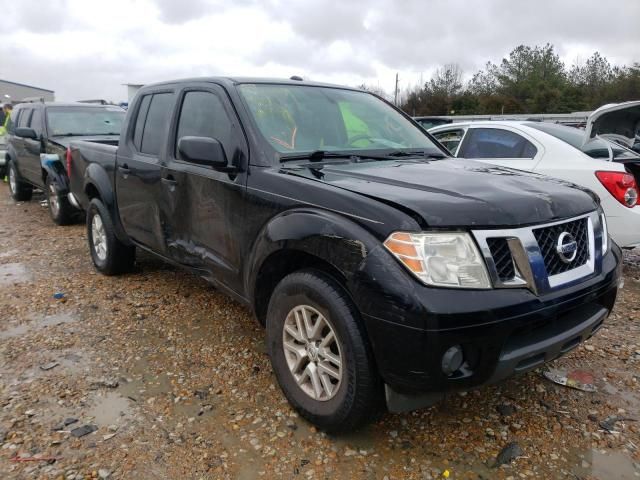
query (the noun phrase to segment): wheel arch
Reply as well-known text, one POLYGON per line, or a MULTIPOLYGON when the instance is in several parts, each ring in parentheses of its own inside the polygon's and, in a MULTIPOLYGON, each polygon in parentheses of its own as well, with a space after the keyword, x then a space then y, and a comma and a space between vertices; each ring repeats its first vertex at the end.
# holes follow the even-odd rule
POLYGON ((103 167, 96 163, 89 164, 85 171, 82 190, 87 200, 87 205, 92 199, 97 198, 102 202, 108 211, 114 224, 116 237, 125 244, 130 245, 131 241, 125 231, 120 220, 114 190, 111 179, 107 171, 103 167))
POLYGON ((245 288, 257 319, 263 326, 270 297, 277 284, 286 276, 296 271, 307 269, 316 269, 328 275, 341 285, 350 296, 349 282, 369 253, 379 242, 366 230, 352 221, 338 214, 320 210, 301 209, 283 213, 273 218, 263 227, 254 243, 251 255, 246 263, 245 288))

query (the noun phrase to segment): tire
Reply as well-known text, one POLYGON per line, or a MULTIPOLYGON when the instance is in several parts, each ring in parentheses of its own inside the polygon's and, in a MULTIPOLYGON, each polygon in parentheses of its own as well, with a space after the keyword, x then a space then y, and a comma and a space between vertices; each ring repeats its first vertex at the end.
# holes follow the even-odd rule
POLYGON ((90 203, 87 212, 86 222, 87 228, 87 236, 90 253, 94 265, 97 270, 106 275, 114 275, 127 272, 131 270, 135 262, 135 247, 124 244, 116 237, 113 222, 107 209, 99 199, 95 198, 90 203))
POLYGON ((15 166, 13 161, 9 161, 8 168, 9 185, 11 196, 15 201, 28 201, 32 199, 33 188, 30 184, 23 182, 15 166))
POLYGON ((54 223, 58 225, 67 225, 73 222, 76 216, 76 211, 69 202, 66 194, 60 194, 57 182, 48 176, 46 180, 46 192, 47 196, 49 213, 54 223))
POLYGON ((275 288, 268 307, 266 326, 267 346, 273 368, 280 386, 288 400, 302 417, 329 433, 354 430, 373 418, 381 405, 382 397, 381 383, 363 329, 358 320, 359 313, 341 286, 329 276, 319 271, 307 270, 288 275, 275 288), (295 328, 295 311, 302 317, 306 313, 311 325, 316 326, 324 321, 325 325, 318 333, 301 340, 299 328, 295 328), (328 339, 330 329, 334 334, 334 341, 327 343, 329 353, 340 360, 341 368, 333 361, 328 360, 327 349, 323 347, 321 339, 328 339), (316 389, 309 374, 311 368, 317 372, 315 385, 320 385, 321 389, 316 389), (298 355, 284 348, 285 341, 296 348, 298 355), (334 371, 333 375, 327 375, 326 364, 334 371), (330 388, 326 388, 326 382, 330 383, 330 388), (297 332, 298 338, 290 332, 297 332))

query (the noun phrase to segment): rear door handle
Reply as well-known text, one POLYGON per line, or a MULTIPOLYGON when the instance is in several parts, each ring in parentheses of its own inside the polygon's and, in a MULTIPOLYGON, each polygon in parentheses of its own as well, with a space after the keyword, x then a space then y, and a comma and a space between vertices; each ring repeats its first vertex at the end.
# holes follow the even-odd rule
POLYGON ((171 192, 175 191, 176 186, 178 183, 173 176, 169 174, 165 177, 161 178, 162 183, 168 186, 169 191, 171 192))
POLYGON ((162 182, 168 185, 173 186, 177 185, 177 179, 176 181, 172 175, 165 177, 162 178, 162 182))

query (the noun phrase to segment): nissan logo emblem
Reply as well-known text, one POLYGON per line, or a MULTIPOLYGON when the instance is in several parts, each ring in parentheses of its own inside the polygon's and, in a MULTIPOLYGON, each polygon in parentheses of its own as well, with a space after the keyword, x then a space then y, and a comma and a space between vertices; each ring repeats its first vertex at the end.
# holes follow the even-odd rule
POLYGON ((569 233, 565 231, 561 233, 558 237, 556 247, 556 251, 561 261, 567 264, 571 263, 575 259, 577 255, 578 248, 577 243, 574 237, 569 233))

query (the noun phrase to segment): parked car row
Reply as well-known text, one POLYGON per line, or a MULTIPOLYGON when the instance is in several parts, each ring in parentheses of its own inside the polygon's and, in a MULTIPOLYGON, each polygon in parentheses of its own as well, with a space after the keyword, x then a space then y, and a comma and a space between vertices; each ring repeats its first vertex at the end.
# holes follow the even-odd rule
POLYGON ((124 273, 133 267, 137 248, 145 250, 208 280, 251 310, 266 330, 267 348, 278 383, 287 399, 302 416, 327 431, 351 430, 372 419, 384 405, 391 411, 405 411, 435 403, 446 392, 473 388, 530 370, 563 355, 597 332, 613 307, 621 279, 621 250, 609 239, 605 217, 595 193, 570 183, 505 167, 450 157, 446 149, 402 112, 373 94, 344 87, 302 81, 215 77, 168 82, 142 87, 129 106, 119 138, 100 137, 72 140, 68 148, 69 201, 85 211, 88 245, 94 268, 107 275, 124 273))
POLYGON ((628 102, 624 104, 606 106, 594 111, 589 118, 585 130, 552 123, 525 121, 488 121, 451 123, 429 129, 430 133, 444 145, 455 156, 538 173, 565 180, 590 189, 598 195, 607 218, 610 235, 619 246, 630 248, 640 246, 640 207, 638 203, 638 184, 640 180, 640 155, 620 143, 619 139, 623 137, 631 141, 640 118, 640 102, 628 102))
POLYGON ((23 201, 31 199, 33 187, 46 191, 49 210, 52 220, 60 225, 71 223, 81 212, 78 205, 73 205, 69 200, 67 157, 67 149, 72 139, 83 138, 91 138, 107 141, 118 140, 125 111, 119 107, 78 103, 73 104, 55 103, 22 103, 14 108, 9 128, 9 141, 4 155, 11 194, 15 201, 23 201))

